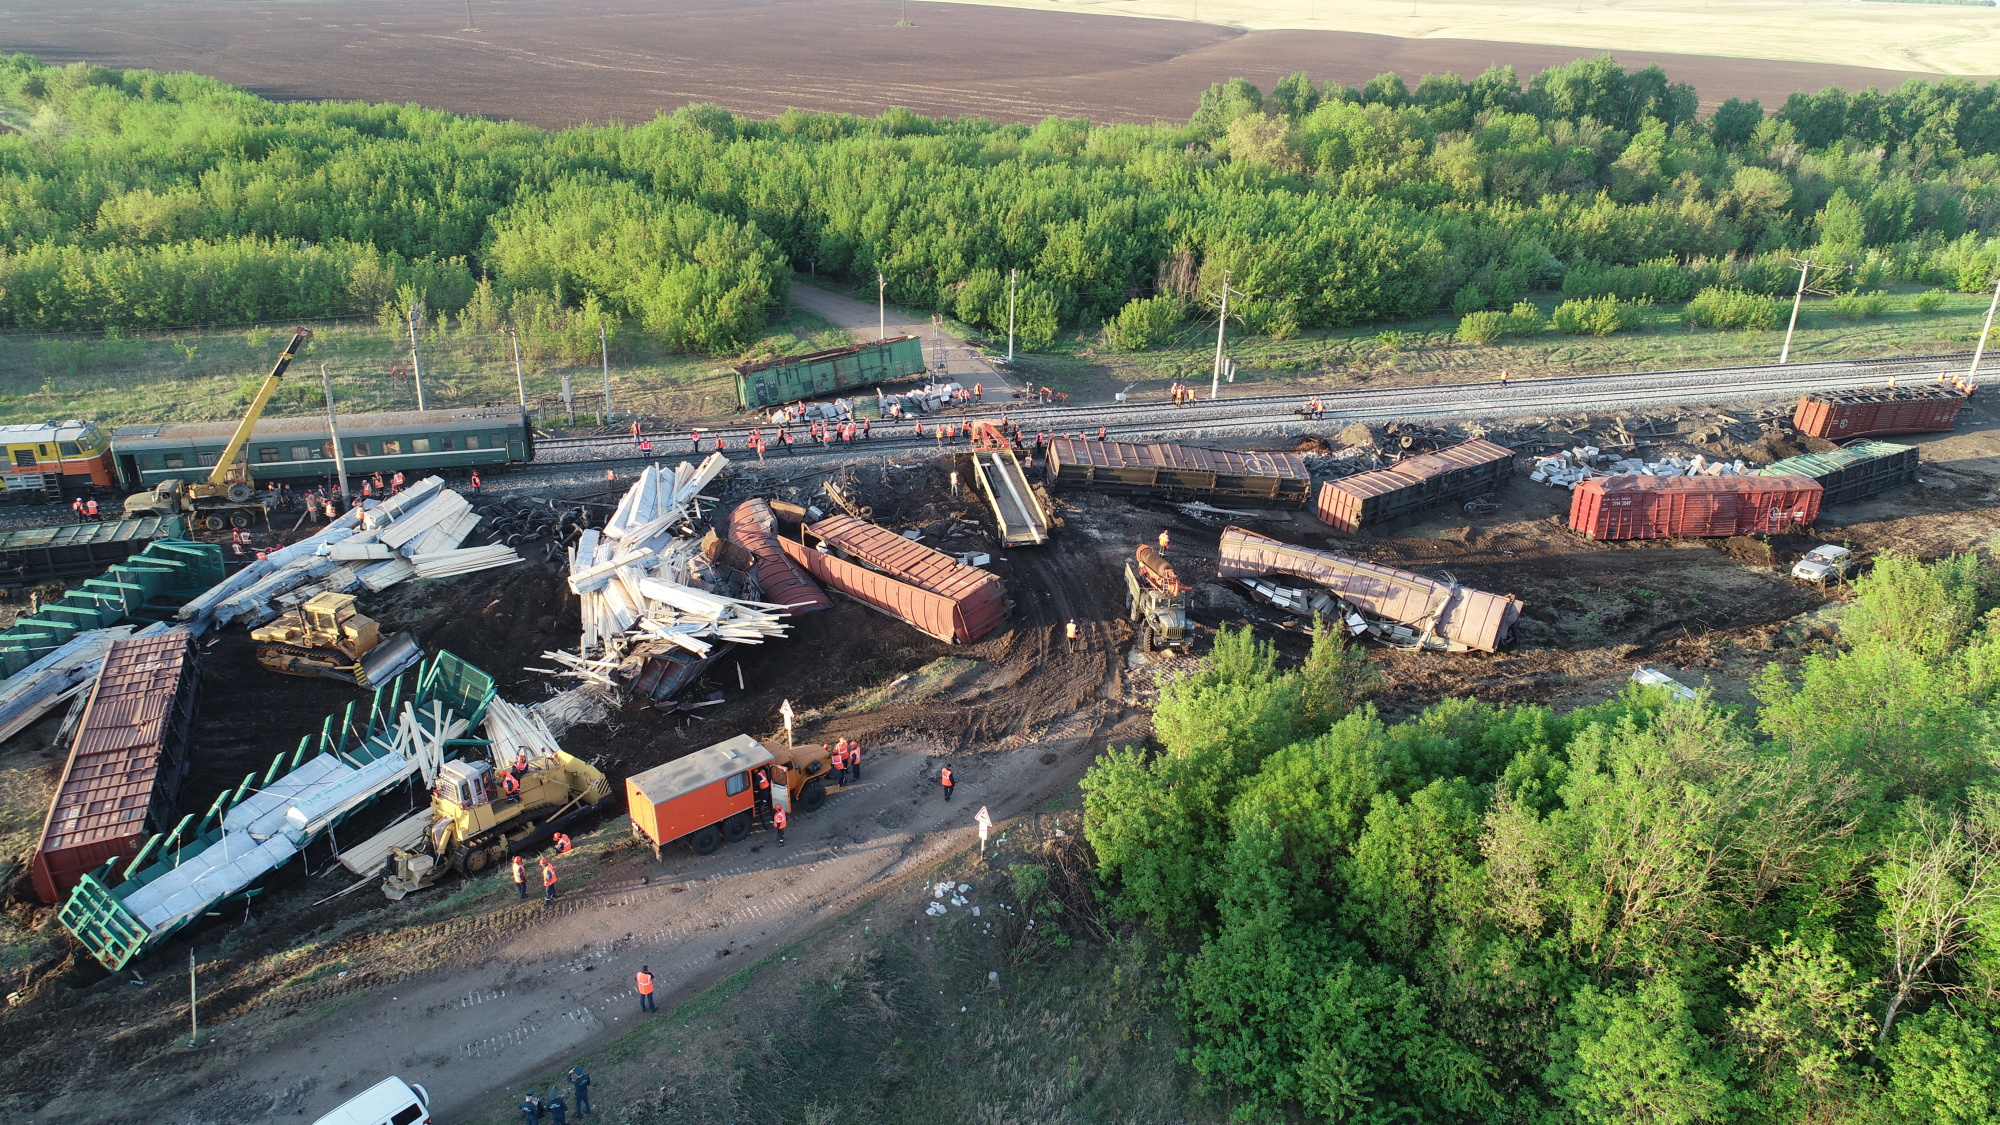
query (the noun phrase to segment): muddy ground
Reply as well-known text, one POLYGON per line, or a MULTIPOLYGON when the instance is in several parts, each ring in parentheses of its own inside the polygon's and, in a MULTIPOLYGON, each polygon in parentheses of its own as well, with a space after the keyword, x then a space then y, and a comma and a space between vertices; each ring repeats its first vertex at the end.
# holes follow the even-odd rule
MULTIPOLYGON (((366 0, 324 0, 310 4, 232 0, 29 0, 5 13, 7 47, 45 60, 204 73, 278 100, 341 99, 404 102, 551 127, 610 120, 642 122, 691 102, 712 102, 737 112, 768 117, 789 108, 874 115, 899 105, 927 114, 1034 123, 1053 113, 1110 122, 1185 121, 1208 85, 1241 74, 1266 89, 1293 71, 1357 86, 1383 71, 1399 71, 1412 86, 1425 73, 1477 74, 1490 65, 1513 65, 1522 76, 1601 51, 1571 47, 1308 31, 1246 31, 1204 23, 926 3, 890 5, 858 0, 675 0, 579 0, 558 6, 475 0, 469 13, 478 31, 461 31, 468 12, 459 6, 389 6, 366 0)), ((1675 81, 1694 83, 1708 109, 1732 96, 1778 105, 1794 90, 1890 88, 1912 75, 1880 69, 1616 50, 1627 69, 1659 63, 1675 81)))
MULTIPOLYGON (((717 904, 731 885, 830 910, 927 855, 938 830, 966 812, 923 803, 938 763, 951 757, 997 808, 1022 811, 1073 782, 1098 748, 1147 739, 1147 709, 1166 665, 1135 660, 1123 608, 1122 561, 1135 545, 1170 530, 1173 562, 1197 589, 1198 652, 1217 626, 1251 624, 1296 659, 1309 643, 1301 623, 1255 605, 1213 575, 1219 522, 1200 522, 1167 505, 1085 493, 1060 494, 1057 539, 1043 550, 998 551, 981 505, 949 488, 950 459, 916 457, 853 464, 842 478, 880 521, 948 551, 987 550, 1015 605, 1008 627, 975 645, 948 646, 848 600, 797 621, 787 640, 742 648, 711 668, 705 686, 725 699, 698 718, 632 710, 568 736, 569 747, 618 778, 743 731, 779 738, 778 701, 792 700, 805 738, 855 737, 876 748, 890 792, 845 803, 812 828, 846 867, 788 892, 806 855, 765 852, 750 868, 679 863, 717 904), (1083 633, 1074 645, 1062 638, 1072 618, 1083 633)), ((334 1012, 379 1003, 381 1019, 401 1019, 384 988, 423 989, 448 1051, 410 1054, 465 1097, 504 1072, 446 1000, 455 988, 519 975, 518 958, 569 957, 616 922, 510 912, 511 894, 492 879, 433 892, 430 901, 391 907, 372 888, 322 903, 351 881, 322 845, 246 913, 215 918, 116 978, 77 956, 48 909, 27 901, 21 867, 61 768, 53 717, 0 750, 0 828, 10 864, 4 954, 10 1005, 0 1016, 0 1047, 14 1062, 0 1077, 0 1108, 31 1112, 53 1104, 70 1120, 123 1119, 89 1094, 111 1080, 170 1099, 195 1075, 225 1075, 249 1092, 188 1120, 251 1120, 325 1102, 333 1086, 283 1085, 278 1070, 257 1070, 256 1051, 274 1031, 308 1046, 334 1012), (194 948, 203 964, 204 1019, 244 1035, 238 1049, 193 1072, 175 1045, 185 1034, 185 994, 163 985, 194 948)), ((2000 427, 1974 410, 1960 433, 1910 439, 1924 447, 1922 483, 1823 514, 1814 537, 1607 544, 1586 541, 1563 526, 1569 493, 1514 478, 1486 516, 1452 509, 1357 536, 1340 536, 1304 513, 1271 513, 1248 525, 1267 534, 1518 596, 1527 604, 1517 645, 1497 655, 1369 651, 1384 675, 1378 705, 1394 717, 1452 695, 1566 706, 1603 699, 1646 664, 1748 704, 1747 678, 1769 660, 1790 661, 1829 638, 1822 611, 1846 594, 1794 585, 1784 573, 1798 553, 1823 540, 1932 556, 1991 543, 1999 531, 2000 427)), ((544 649, 575 646, 579 617, 556 564, 532 549, 533 562, 447 582, 409 584, 361 603, 390 628, 411 630, 427 651, 448 648, 494 674, 505 697, 529 703, 566 684, 532 670, 544 649)), ((245 636, 229 632, 205 645, 195 771, 181 805, 195 813, 360 695, 334 682, 280 677, 257 667, 245 636)), ((588 862, 608 886, 645 887, 645 865, 610 822, 589 833, 588 862)), ((716 907, 718 932, 747 943, 774 940, 770 917, 716 907)), ((673 982, 694 987, 713 975, 698 957, 673 982)), ((575 1017, 572 1043, 617 1029, 575 1017)), ((407 795, 380 803, 378 822, 411 807, 407 795)), ((508 1026, 551 1026, 525 1007, 508 1026)), ((804 475, 789 485, 806 501, 817 481, 804 475)))

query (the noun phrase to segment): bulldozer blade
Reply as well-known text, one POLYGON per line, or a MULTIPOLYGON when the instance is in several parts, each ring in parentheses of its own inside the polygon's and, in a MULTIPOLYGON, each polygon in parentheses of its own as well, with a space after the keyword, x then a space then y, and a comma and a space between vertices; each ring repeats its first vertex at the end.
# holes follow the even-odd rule
POLYGON ((423 653, 408 633, 402 633, 387 638, 363 658, 359 666, 358 684, 364 688, 385 683, 423 658, 423 653))

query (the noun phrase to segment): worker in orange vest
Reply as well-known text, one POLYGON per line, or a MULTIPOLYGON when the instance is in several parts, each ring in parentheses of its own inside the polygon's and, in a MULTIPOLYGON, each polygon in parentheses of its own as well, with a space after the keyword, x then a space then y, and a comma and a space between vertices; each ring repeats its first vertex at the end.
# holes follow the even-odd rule
POLYGON ((511 799, 518 799, 520 794, 520 786, 517 777, 511 772, 503 772, 500 776, 504 796, 511 799))
POLYGON ((835 744, 831 753, 831 768, 835 778, 834 785, 844 785, 846 780, 845 740, 841 739, 835 744))
POLYGON ((529 768, 528 762, 524 751, 518 751, 512 766, 512 772, 516 777, 525 776, 529 768))
POLYGON ((565 854, 572 850, 572 840, 566 833, 558 832, 553 835, 553 841, 559 854, 565 854))
POLYGON ((85 509, 87 517, 92 520, 99 519, 100 509, 99 502, 93 497, 85 500, 85 509))
POLYGON ((553 901, 556 892, 557 874, 555 867, 551 861, 544 857, 540 860, 543 885, 545 890, 545 904, 553 901))
POLYGON ((520 899, 525 900, 525 858, 520 856, 515 856, 512 861, 512 876, 520 899))
POLYGON ((649 966, 643 966, 636 974, 637 990, 639 997, 641 1012, 656 1012, 653 996, 655 989, 654 977, 650 972, 649 966))
POLYGON ((482 484, 479 472, 475 468, 470 475, 470 486, 475 493, 480 491, 482 484))
POLYGON ((771 784, 768 768, 755 770, 755 803, 760 808, 768 809, 771 805, 771 784))
POLYGON ((941 769, 940 780, 944 795, 944 799, 949 803, 954 785, 953 774, 948 765, 941 769))
POLYGON ((1079 638, 1079 630, 1076 622, 1072 619, 1067 623, 1065 633, 1067 641, 1074 642, 1079 638))
POLYGON ((850 779, 854 783, 858 785, 861 781, 861 748, 858 740, 850 740, 847 749, 847 761, 850 779))
POLYGON ((1170 535, 1167 530, 1163 530, 1158 537, 1158 546, 1161 551, 1165 551, 1169 549, 1170 539, 1170 535))
POLYGON ((784 833, 787 822, 787 816, 785 810, 781 807, 776 807, 773 813, 773 824, 777 837, 777 846, 784 846, 784 833))
POLYGON ((77 497, 73 502, 72 509, 76 522, 80 523, 85 521, 85 509, 83 497, 77 497))

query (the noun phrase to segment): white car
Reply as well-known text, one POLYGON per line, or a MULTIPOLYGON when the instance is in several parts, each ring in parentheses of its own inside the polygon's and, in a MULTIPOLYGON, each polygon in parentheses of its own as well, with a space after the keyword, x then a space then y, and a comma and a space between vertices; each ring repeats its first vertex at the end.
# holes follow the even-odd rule
POLYGON ((1830 544, 1816 547, 1797 561, 1790 573, 1793 578, 1823 585, 1833 581, 1845 580, 1853 560, 1851 551, 1847 548, 1830 544))
POLYGON ((398 1077, 390 1077, 349 1100, 317 1120, 313 1125, 429 1125, 428 1094, 424 1087, 407 1083, 398 1077))

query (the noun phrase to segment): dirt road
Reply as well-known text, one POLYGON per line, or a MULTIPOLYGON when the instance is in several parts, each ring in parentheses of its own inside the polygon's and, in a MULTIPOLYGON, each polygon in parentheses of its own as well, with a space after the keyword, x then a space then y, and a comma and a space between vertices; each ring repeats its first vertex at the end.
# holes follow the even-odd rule
POLYGON ((969 388, 982 383, 991 397, 1000 398, 995 389, 1015 390, 1017 381, 1012 381, 963 339, 934 330, 928 318, 917 317, 892 307, 886 309, 795 281, 792 287, 792 304, 855 334, 858 340, 869 341, 883 336, 916 335, 924 340, 927 358, 935 365, 937 348, 942 345, 946 374, 969 388))
MULTIPOLYGON (((935 759, 920 745, 881 747, 872 754, 865 784, 835 790, 821 810, 796 817, 782 849, 767 829, 703 858, 683 847, 660 862, 634 848, 584 885, 566 886, 553 907, 532 899, 449 925, 467 932, 447 960, 378 985, 314 1025, 276 1033, 222 1027, 215 1049, 229 1057, 206 1073, 202 1091, 173 1119, 190 1125, 312 1119, 385 1073, 423 1084, 434 1095, 437 1120, 449 1121, 517 1099, 526 1082, 544 1083, 588 1050, 647 1018, 664 1018, 680 1000, 895 879, 920 872, 950 851, 976 843, 971 817, 983 803, 999 818, 1030 810, 1076 779, 1090 755, 1090 742, 1073 737, 952 764, 959 783, 952 802, 941 798, 935 759), (641 1017, 633 974, 648 964, 658 979, 660 1016, 641 1017)), ((74 1121, 85 1111, 80 1096, 49 1102, 32 1121, 74 1121)))

